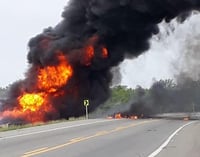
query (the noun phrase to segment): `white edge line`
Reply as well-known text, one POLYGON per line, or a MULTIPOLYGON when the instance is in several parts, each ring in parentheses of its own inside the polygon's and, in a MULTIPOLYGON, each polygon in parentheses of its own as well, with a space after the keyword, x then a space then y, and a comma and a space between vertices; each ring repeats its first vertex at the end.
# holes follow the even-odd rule
POLYGON ((173 137, 180 131, 185 127, 195 122, 193 121, 194 122, 190 122, 182 126, 172 133, 168 138, 161 146, 148 156, 149 157, 154 157, 160 153, 163 149, 165 147, 166 147, 173 137))
POLYGON ((15 138, 20 137, 32 135, 43 133, 55 131, 65 129, 76 127, 88 125, 99 123, 114 121, 115 120, 100 120, 102 121, 98 121, 87 123, 74 125, 63 127, 55 128, 46 130, 38 131, 30 133, 22 134, 21 135, 9 136, 5 137, 7 136, 4 137, 1 137, 0 140, 7 139, 15 138))

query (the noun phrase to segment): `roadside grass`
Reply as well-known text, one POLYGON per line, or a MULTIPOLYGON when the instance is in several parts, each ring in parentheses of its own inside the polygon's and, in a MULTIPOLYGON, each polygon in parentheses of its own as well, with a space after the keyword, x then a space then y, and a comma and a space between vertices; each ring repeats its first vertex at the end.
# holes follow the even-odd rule
POLYGON ((19 125, 11 124, 6 124, 0 125, 0 132, 10 131, 12 130, 16 130, 20 129, 33 127, 38 126, 53 124, 65 122, 75 121, 79 120, 83 120, 86 118, 84 117, 80 117, 76 118, 74 117, 70 117, 68 120, 66 119, 55 120, 46 122, 41 122, 26 124, 19 125))

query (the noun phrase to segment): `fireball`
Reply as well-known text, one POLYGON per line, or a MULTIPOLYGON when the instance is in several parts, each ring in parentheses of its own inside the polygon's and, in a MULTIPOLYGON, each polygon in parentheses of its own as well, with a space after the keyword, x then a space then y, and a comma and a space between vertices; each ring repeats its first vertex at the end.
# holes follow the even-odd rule
POLYGON ((22 108, 23 112, 29 110, 33 112, 36 111, 38 111, 42 105, 43 105, 45 101, 44 94, 39 93, 39 94, 32 93, 34 94, 32 94, 29 93, 25 94, 19 97, 18 99, 19 103, 22 108))

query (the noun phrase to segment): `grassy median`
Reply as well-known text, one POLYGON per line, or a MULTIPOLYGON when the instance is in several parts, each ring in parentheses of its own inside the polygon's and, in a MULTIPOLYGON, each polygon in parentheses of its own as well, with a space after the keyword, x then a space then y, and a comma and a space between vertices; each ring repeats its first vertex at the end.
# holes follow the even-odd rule
POLYGON ((45 122, 40 122, 28 124, 17 125, 11 124, 6 124, 0 125, 0 132, 2 132, 7 131, 20 129, 32 127, 45 125, 54 124, 64 122, 68 122, 72 121, 81 120, 85 119, 85 117, 77 117, 79 118, 70 117, 68 120, 64 119, 56 120, 45 122))

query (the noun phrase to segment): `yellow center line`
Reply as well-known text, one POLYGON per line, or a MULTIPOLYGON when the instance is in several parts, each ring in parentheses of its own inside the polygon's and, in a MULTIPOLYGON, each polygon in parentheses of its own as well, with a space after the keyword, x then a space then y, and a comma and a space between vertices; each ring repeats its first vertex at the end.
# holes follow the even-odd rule
POLYGON ((121 126, 116 128, 112 130, 106 131, 107 130, 98 132, 93 135, 88 136, 84 137, 79 137, 72 139, 68 142, 63 144, 51 147, 48 148, 48 147, 43 148, 32 151, 26 153, 25 152, 23 156, 20 157, 29 157, 40 154, 55 150, 68 146, 73 144, 78 143, 82 141, 84 141, 97 137, 106 135, 117 132, 133 127, 147 123, 151 122, 153 121, 142 121, 144 122, 135 123, 137 124, 132 124, 125 126, 121 126))
POLYGON ((98 132, 94 135, 101 136, 108 134, 108 131, 101 131, 99 132, 98 132))
POLYGON ((78 142, 82 140, 83 138, 84 137, 79 137, 77 138, 71 139, 70 142, 78 142))
POLYGON ((37 152, 39 152, 48 148, 49 147, 43 147, 45 148, 41 148, 28 152, 26 152, 25 155, 30 154, 37 152))

